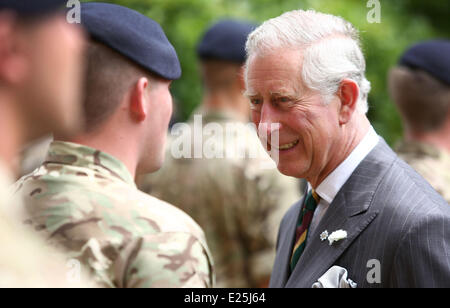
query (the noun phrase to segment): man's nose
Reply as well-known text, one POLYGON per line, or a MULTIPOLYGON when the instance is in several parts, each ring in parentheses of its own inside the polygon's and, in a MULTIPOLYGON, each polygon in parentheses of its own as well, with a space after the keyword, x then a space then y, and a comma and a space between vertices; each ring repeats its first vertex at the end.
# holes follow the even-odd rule
POLYGON ((260 135, 263 135, 269 137, 276 131, 280 129, 281 125, 277 119, 277 115, 275 110, 273 110, 272 106, 269 105, 271 104, 263 104, 263 108, 262 106, 260 121, 258 127, 258 131, 260 135))

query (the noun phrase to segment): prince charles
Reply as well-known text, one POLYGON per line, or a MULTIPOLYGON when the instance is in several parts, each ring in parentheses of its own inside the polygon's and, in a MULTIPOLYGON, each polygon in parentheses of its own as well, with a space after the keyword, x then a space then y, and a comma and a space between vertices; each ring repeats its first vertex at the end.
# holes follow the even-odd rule
POLYGON ((367 99, 371 84, 365 77, 365 60, 361 50, 358 32, 350 23, 339 17, 311 11, 292 11, 265 22, 250 35, 247 42, 246 93, 251 102, 253 122, 257 125, 263 143, 269 151, 278 151, 278 169, 283 174, 308 180, 308 187, 304 198, 292 206, 283 219, 279 229, 276 258, 270 282, 271 287, 350 286, 365 287, 450 287, 450 207, 432 187, 406 163, 399 159, 373 128, 366 116, 368 108, 367 99))

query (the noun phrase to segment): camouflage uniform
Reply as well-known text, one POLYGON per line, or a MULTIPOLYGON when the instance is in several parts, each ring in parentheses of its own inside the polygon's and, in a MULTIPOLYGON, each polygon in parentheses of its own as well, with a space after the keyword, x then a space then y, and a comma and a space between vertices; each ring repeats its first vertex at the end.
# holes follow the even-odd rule
MULTIPOLYGON (((274 261, 276 237, 281 219, 289 206, 300 198, 298 180, 284 176, 278 172, 275 165, 265 151, 255 133, 242 123, 236 121, 231 114, 203 111, 202 124, 217 123, 224 129, 229 124, 242 125, 232 134, 234 139, 217 136, 211 136, 203 140, 203 146, 207 144, 226 150, 242 147, 246 150, 257 149, 258 158, 240 157, 190 159, 186 158, 174 159, 169 145, 164 166, 159 172, 139 178, 138 185, 141 189, 184 210, 196 220, 204 230, 214 258, 218 287, 258 287, 265 286, 270 275, 274 261), (273 164, 273 169, 263 169, 263 164, 273 164)), ((186 143, 191 144, 190 136, 186 136, 186 143)), ((172 146, 176 140, 171 138, 172 146)), ((190 123, 192 130, 194 124, 190 123)))
POLYGON ((89 267, 97 282, 104 286, 115 287, 211 287, 213 283, 212 263, 204 237, 203 232, 194 221, 178 209, 166 203, 138 191, 130 174, 123 163, 107 154, 85 146, 64 142, 53 142, 50 146, 46 162, 37 170, 15 183, 29 217, 28 223, 39 233, 45 236, 50 244, 67 249, 69 257, 76 258, 89 267))
POLYGON ((396 150, 400 157, 408 163, 430 183, 438 193, 440 193, 449 204, 450 202, 450 154, 444 150, 439 149, 431 145, 419 142, 403 141, 397 145, 396 150))
POLYGON ((0 251, 0 288, 23 287, 96 287, 94 283, 88 283, 81 268, 75 269, 79 271, 74 274, 71 264, 65 263, 63 257, 49 248, 34 234, 30 233, 19 225, 20 221, 16 214, 10 211, 11 204, 16 204, 17 202, 11 198, 9 186, 11 183, 11 178, 0 164, 0 241, 3 247, 0 251))

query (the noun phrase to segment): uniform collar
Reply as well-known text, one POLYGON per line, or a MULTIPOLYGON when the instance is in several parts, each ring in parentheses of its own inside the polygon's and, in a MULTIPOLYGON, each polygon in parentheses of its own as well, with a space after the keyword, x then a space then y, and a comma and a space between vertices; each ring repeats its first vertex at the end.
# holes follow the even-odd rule
POLYGON ((319 185, 316 190, 316 193, 323 199, 330 204, 333 200, 341 188, 361 162, 377 144, 380 139, 376 133, 372 126, 371 127, 364 137, 345 160, 324 179, 319 185))
POLYGON ((402 140, 395 146, 395 150, 400 153, 414 154, 418 156, 430 156, 434 158, 450 157, 450 154, 446 151, 439 148, 431 144, 418 141, 406 140, 402 140))
POLYGON ((124 164, 116 158, 108 154, 87 146, 79 144, 59 141, 53 141, 50 145, 45 164, 46 163, 56 163, 93 169, 103 173, 107 173, 118 178, 131 185, 136 186, 136 185, 132 176, 124 164))

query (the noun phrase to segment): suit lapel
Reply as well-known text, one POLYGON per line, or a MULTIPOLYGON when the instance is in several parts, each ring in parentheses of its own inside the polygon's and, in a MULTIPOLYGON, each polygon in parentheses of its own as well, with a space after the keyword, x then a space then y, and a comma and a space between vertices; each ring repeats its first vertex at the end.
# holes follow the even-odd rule
POLYGON ((364 229, 371 223, 373 219, 377 216, 378 212, 368 212, 352 217, 340 216, 342 206, 339 206, 333 203, 334 209, 329 208, 329 214, 319 223, 318 227, 314 233, 310 235, 306 248, 285 287, 303 287, 307 288, 311 287, 313 283, 327 271, 364 229), (347 238, 341 240, 329 245, 328 240, 320 241, 320 234, 326 229, 330 235, 334 231, 341 229, 347 231, 347 238))
POLYGON ((373 220, 377 216, 378 212, 369 210, 372 199, 378 185, 381 180, 396 156, 389 148, 382 139, 378 144, 360 164, 338 193, 314 232, 308 236, 308 241, 305 250, 300 258, 296 267, 286 283, 286 287, 311 287, 314 282, 327 271, 358 236, 373 220), (341 240, 330 245, 328 241, 320 241, 320 234, 326 229, 329 234, 340 229, 347 231, 347 238, 341 240))

